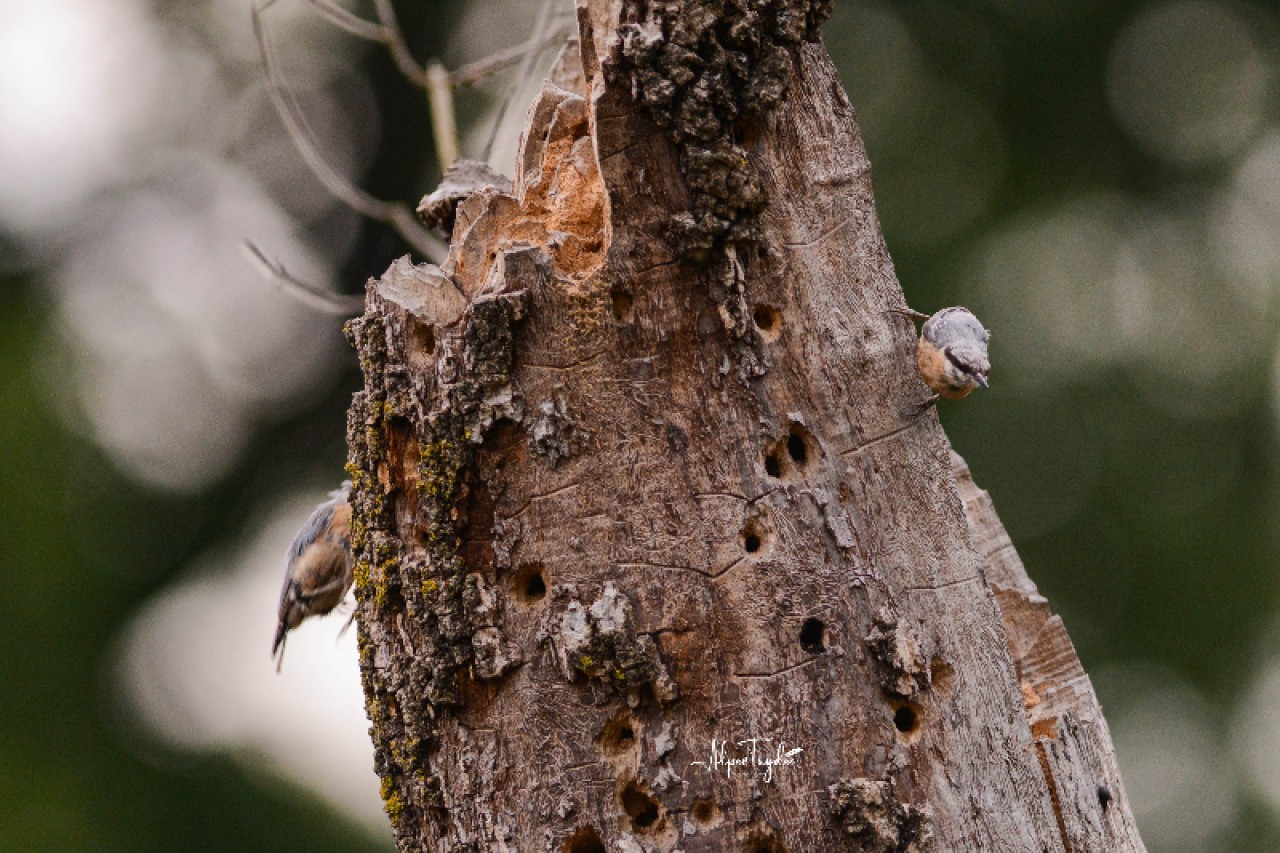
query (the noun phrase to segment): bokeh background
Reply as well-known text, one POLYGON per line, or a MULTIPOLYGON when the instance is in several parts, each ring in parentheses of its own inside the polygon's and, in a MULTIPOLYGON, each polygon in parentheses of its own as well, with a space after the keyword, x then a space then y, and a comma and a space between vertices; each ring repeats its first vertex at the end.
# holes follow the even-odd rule
MULTIPOLYGON (((0 624, 0 850, 388 850, 349 633, 340 639, 341 614, 298 630, 278 678, 267 655, 285 547, 308 510, 342 479, 344 410, 359 377, 336 318, 311 313, 266 284, 243 255, 246 236, 300 277, 351 293, 408 248, 393 231, 344 209, 309 173, 271 104, 245 0, 0 0, 0 561, 6 594, 0 624)), ((1034 579, 1064 618, 1104 702, 1142 833, 1151 851, 1280 850, 1280 518, 1276 423, 1280 408, 1280 13, 1271 4, 1208 0, 926 0, 838 3, 825 34, 863 125, 884 229, 910 304, 923 311, 963 302, 993 329, 993 389, 968 403, 940 407, 949 435, 993 498, 1034 579)), ((424 96, 400 77, 382 49, 343 34, 301 0, 279 0, 266 15, 283 72, 328 160, 375 195, 414 203, 438 181, 424 96)), ((528 39, 538 5, 527 0, 431 2, 396 3, 414 55, 459 65, 528 39)), ((458 97, 465 154, 482 153, 503 96, 517 89, 491 158, 506 173, 526 101, 508 73, 458 97)), ((371 18, 370 2, 344 5, 371 18)))

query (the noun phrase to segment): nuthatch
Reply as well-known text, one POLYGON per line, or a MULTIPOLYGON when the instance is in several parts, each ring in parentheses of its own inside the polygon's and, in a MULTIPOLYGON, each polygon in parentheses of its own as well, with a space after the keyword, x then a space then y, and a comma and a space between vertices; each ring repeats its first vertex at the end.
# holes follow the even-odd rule
POLYGON ((917 348, 917 362, 920 375, 926 384, 939 395, 952 399, 963 399, 979 387, 988 388, 987 376, 990 369, 988 350, 989 333, 968 309, 957 306, 942 309, 931 316, 908 309, 890 309, 914 320, 924 320, 917 348))
POLYGON ((330 493, 329 499, 313 511, 290 545, 284 583, 279 604, 278 624, 272 649, 279 670, 282 664, 286 634, 308 617, 327 614, 343 600, 353 581, 353 570, 349 528, 351 509, 349 501, 352 482, 346 480, 338 490, 330 493))

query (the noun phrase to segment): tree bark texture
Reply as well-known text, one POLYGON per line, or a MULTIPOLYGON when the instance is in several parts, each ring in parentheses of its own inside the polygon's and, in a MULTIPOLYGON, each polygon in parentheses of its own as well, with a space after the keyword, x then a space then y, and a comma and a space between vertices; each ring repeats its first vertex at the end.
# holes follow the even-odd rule
POLYGON ((399 261, 369 288, 368 311, 348 326, 366 376, 349 418, 362 676, 385 803, 401 850, 696 851, 1141 850, 1098 703, 1061 623, 1030 583, 990 504, 949 446, 916 372, 912 324, 888 310, 905 305, 873 208, 868 161, 848 102, 816 30, 828 10, 820 0, 579 0, 580 36, 532 106, 511 189, 483 188, 458 205, 449 260, 439 268, 399 261), (759 764, 800 748, 777 767, 759 764))

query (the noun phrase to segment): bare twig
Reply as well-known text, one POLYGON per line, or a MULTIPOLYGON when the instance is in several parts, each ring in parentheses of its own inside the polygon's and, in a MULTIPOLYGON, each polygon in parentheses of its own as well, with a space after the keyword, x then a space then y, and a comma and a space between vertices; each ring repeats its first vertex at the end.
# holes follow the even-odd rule
POLYGON ((452 88, 448 73, 442 64, 433 60, 427 67, 427 90, 430 104, 436 153, 442 173, 450 167, 459 156, 459 147, 452 88))
POLYGON ((576 30, 570 23, 553 28, 543 39, 532 38, 521 44, 493 54, 480 60, 460 66, 449 73, 450 82, 456 87, 473 84, 524 59, 532 51, 540 51, 556 44, 567 37, 576 30))
POLYGON ((413 59, 398 23, 391 0, 375 0, 375 5, 380 23, 388 35, 387 45, 398 70, 417 85, 425 88, 427 84, 426 71, 413 59))
POLYGON ((532 46, 524 56, 514 82, 502 102, 493 122, 481 159, 487 162, 491 155, 498 133, 515 93, 526 81, 543 48, 539 46, 547 36, 547 29, 551 19, 554 0, 543 0, 535 23, 532 38, 526 43, 532 46))
POLYGON ((414 60, 400 29, 394 11, 389 0, 377 0, 376 4, 379 21, 375 23, 360 17, 336 5, 328 0, 305 0, 305 2, 336 27, 355 37, 380 43, 387 47, 401 73, 418 87, 426 87, 425 70, 414 60))
POLYGON ((243 245, 250 260, 265 276, 287 294, 308 307, 321 312, 341 316, 351 316, 364 312, 365 296, 338 294, 315 285, 303 281, 290 274, 280 262, 269 258, 263 250, 250 240, 245 240, 243 245))
POLYGON ((390 36, 381 24, 368 21, 326 0, 304 0, 307 4, 314 8, 319 14, 339 29, 355 37, 385 44, 389 43, 390 36))
POLYGON ((253 8, 253 23, 267 77, 269 94, 297 149, 318 180, 336 197, 361 214, 375 220, 393 225, 401 236, 417 251, 435 263, 440 263, 448 255, 444 243, 419 226, 410 209, 401 202, 385 202, 363 191, 343 176, 324 158, 301 109, 280 74, 273 47, 263 20, 263 14, 276 0, 268 1, 253 8))

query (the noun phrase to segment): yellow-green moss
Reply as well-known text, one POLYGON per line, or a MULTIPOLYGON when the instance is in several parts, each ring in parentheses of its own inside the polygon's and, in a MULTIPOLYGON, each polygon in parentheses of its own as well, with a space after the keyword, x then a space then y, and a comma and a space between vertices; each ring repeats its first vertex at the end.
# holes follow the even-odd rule
POLYGON ((405 809, 405 804, 393 779, 389 776, 384 776, 381 781, 380 793, 384 803, 384 808, 389 817, 394 824, 398 822, 405 809))
POLYGON ((370 579, 371 566, 368 560, 362 560, 356 561, 353 571, 353 576, 358 598, 362 598, 368 586, 370 579))
MULTIPOLYGON (((379 609, 385 608, 390 600, 389 595, 389 578, 399 578, 399 569, 400 565, 398 559, 393 556, 389 556, 379 561, 374 579, 374 597, 376 604, 379 609)), ((376 550, 376 555, 381 558, 390 547, 380 544, 376 550)))

